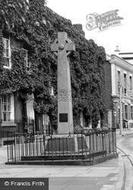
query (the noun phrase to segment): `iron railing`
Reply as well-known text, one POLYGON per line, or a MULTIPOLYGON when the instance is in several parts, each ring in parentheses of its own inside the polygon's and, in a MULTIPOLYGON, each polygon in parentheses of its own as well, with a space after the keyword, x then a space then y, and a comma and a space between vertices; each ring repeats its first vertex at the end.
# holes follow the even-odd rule
POLYGON ((83 132, 82 134, 56 135, 47 136, 44 134, 36 134, 32 135, 22 134, 16 134, 14 137, 14 143, 10 145, 7 145, 7 162, 16 162, 24 160, 56 160, 69 159, 73 160, 78 159, 95 159, 95 157, 101 156, 105 157, 110 154, 115 154, 116 152, 116 130, 114 129, 110 129, 107 131, 90 132, 85 134, 83 132))

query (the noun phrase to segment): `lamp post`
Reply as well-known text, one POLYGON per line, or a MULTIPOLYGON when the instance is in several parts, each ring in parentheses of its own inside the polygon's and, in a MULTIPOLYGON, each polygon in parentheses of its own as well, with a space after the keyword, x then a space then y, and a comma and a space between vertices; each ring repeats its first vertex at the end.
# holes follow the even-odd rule
POLYGON ((114 128, 116 129, 117 128, 116 123, 116 111, 114 111, 114 128))
POLYGON ((122 101, 122 87, 123 86, 119 85, 119 90, 120 88, 119 95, 120 96, 114 96, 113 99, 114 97, 113 104, 113 109, 114 123, 114 127, 117 128, 116 124, 117 126, 117 119, 118 107, 120 111, 120 113, 119 117, 120 116, 119 120, 120 118, 119 122, 120 120, 120 126, 119 124, 120 130, 120 135, 123 135, 123 116, 122 101))
POLYGON ((121 83, 119 87, 120 89, 119 99, 120 109, 120 135, 123 135, 123 115, 122 111, 123 113, 122 108, 122 87, 121 83))
POLYGON ((117 112, 118 108, 117 110, 118 105, 118 101, 117 98, 119 97, 114 97, 113 104, 113 113, 114 123, 114 127, 112 128, 117 128, 116 124, 117 126, 117 112))

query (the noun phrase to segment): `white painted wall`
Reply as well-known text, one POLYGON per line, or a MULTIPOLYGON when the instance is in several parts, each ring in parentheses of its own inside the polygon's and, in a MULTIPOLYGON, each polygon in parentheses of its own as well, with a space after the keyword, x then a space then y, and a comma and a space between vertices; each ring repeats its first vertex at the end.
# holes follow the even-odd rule
POLYGON ((116 95, 116 69, 114 64, 112 62, 111 66, 111 70, 112 82, 112 94, 113 96, 116 95))

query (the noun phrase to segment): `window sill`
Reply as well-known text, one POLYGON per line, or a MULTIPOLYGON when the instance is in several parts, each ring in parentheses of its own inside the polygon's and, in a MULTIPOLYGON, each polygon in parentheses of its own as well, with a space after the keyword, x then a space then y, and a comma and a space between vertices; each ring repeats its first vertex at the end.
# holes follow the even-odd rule
POLYGON ((11 126, 12 128, 12 126, 16 127, 17 126, 16 123, 12 122, 13 121, 10 121, 6 122, 2 122, 1 125, 2 127, 11 126))

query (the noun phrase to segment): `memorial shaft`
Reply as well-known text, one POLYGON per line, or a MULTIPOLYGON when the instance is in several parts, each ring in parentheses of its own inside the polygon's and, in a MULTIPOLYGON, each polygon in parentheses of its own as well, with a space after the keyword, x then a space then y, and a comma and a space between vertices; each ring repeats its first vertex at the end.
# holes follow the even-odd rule
POLYGON ((74 45, 68 37, 67 39, 67 34, 64 32, 59 32, 58 35, 58 40, 57 38, 52 46, 52 51, 54 51, 56 53, 58 62, 57 69, 57 78, 58 96, 58 133, 61 134, 73 133, 73 120, 72 101, 71 82, 70 69, 69 60, 68 56, 71 51, 75 49, 74 45))

